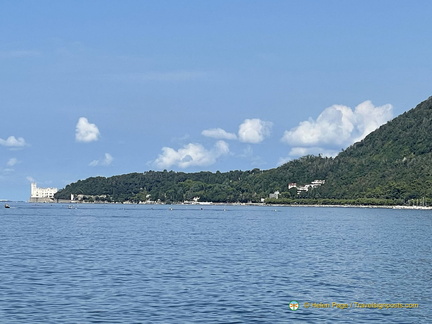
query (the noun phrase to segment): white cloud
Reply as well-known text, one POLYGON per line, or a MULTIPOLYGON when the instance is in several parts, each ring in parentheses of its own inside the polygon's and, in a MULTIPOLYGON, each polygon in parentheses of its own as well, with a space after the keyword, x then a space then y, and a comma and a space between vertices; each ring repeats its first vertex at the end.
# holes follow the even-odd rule
POLYGON ((3 175, 4 174, 10 173, 15 171, 13 167, 21 161, 17 161, 19 160, 15 158, 11 158, 7 161, 6 165, 7 167, 3 169, 0 169, 0 171, 3 175))
POLYGON ((94 124, 89 123, 87 119, 88 118, 82 117, 81 118, 80 117, 76 126, 76 141, 81 142, 87 142, 96 141, 100 138, 100 133, 98 127, 94 124))
POLYGON ((294 146, 300 147, 304 146, 309 147, 329 146, 335 148, 340 149, 361 140, 371 132, 392 118, 392 106, 389 104, 377 107, 375 107, 370 101, 366 101, 358 105, 353 111, 350 107, 339 105, 334 105, 325 109, 316 120, 310 120, 301 122, 297 127, 285 132, 282 141, 294 146))
POLYGON ((241 142, 252 143, 256 144, 261 142, 270 134, 270 130, 272 126, 272 122, 263 121, 259 119, 246 119, 239 127, 238 135, 241 142))
POLYGON ((181 168, 185 168, 193 166, 207 166, 215 163, 218 158, 229 153, 229 145, 223 141, 218 141, 212 149, 208 150, 200 144, 189 143, 177 151, 171 148, 167 147, 162 148, 162 153, 154 162, 155 166, 161 169, 169 168, 173 166, 177 166, 181 168))
POLYGON ((99 160, 94 160, 88 165, 93 166, 107 166, 111 164, 113 160, 113 158, 111 154, 107 153, 105 153, 104 158, 103 158, 99 160))
POLYGON ((10 136, 5 140, 0 138, 0 145, 6 146, 9 147, 22 147, 27 145, 23 137, 16 138, 15 136, 10 136))
POLYGON ((222 139, 233 140, 237 139, 237 138, 236 134, 232 133, 229 133, 224 130, 220 128, 212 128, 214 129, 203 130, 202 133, 203 136, 209 137, 217 139, 222 139))
POLYGON ((389 104, 378 107, 374 107, 371 101, 365 101, 357 106, 355 109, 355 113, 358 121, 357 128, 360 134, 358 137, 354 139, 353 143, 361 140, 369 134, 388 121, 393 118, 392 105, 389 104))
POLYGON ((18 163, 19 163, 18 159, 14 158, 12 158, 8 160, 7 165, 7 166, 11 167, 17 164, 18 163))

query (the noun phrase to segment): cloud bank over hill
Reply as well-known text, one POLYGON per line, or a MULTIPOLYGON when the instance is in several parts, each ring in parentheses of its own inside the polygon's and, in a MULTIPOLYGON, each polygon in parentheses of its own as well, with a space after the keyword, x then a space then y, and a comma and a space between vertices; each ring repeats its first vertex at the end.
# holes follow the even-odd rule
POLYGON ((235 140, 239 140, 240 142, 256 144, 261 143, 265 138, 269 136, 273 123, 268 121, 264 121, 257 118, 251 119, 245 119, 241 125, 240 123, 237 135, 234 133, 228 132, 221 128, 216 128, 204 130, 200 133, 204 136, 213 138, 218 139, 235 140))
MULTIPOLYGON (((279 159, 278 164, 282 164, 296 158, 310 154, 328 156, 336 156, 341 150, 362 139, 388 121, 393 117, 393 105, 387 104, 380 106, 374 106, 372 102, 367 100, 353 108, 343 105, 333 105, 323 110, 315 120, 311 118, 284 132, 281 138, 281 142, 290 146, 288 155, 279 159)), ((230 151, 228 144, 222 140, 232 140, 240 144, 259 145, 271 136, 271 131, 274 123, 256 118, 245 119, 239 126, 237 133, 227 131, 220 127, 203 130, 200 134, 205 137, 219 140, 213 149, 205 149, 203 145, 196 143, 185 144, 183 148, 176 150, 169 147, 164 147, 161 155, 151 164, 161 169, 173 167, 186 168, 194 166, 208 166, 216 163, 219 158, 229 153, 233 156, 240 158, 246 158, 253 161, 261 157, 255 156, 250 146, 239 151, 230 151), (244 153, 246 148, 249 153, 246 157, 244 153)))
POLYGON ((256 119, 246 119, 239 127, 238 135, 241 142, 250 143, 254 144, 261 143, 264 139, 270 135, 270 131, 273 123, 255 118, 256 119))
POLYGON ((209 150, 205 148, 200 144, 190 143, 177 150, 167 147, 162 148, 162 152, 154 162, 155 166, 161 169, 169 168, 175 166, 182 168, 186 168, 196 166, 206 166, 214 164, 218 158, 229 153, 229 144, 221 140, 217 142, 213 148, 209 150))
POLYGON ((342 149, 365 138, 370 133, 394 117, 392 105, 388 104, 381 106, 374 106, 371 101, 365 101, 353 109, 347 106, 341 105, 334 105, 325 109, 316 119, 310 119, 306 121, 300 122, 298 126, 284 132, 284 134, 281 140, 292 147, 289 155, 295 157, 310 154, 322 154, 326 156, 334 156, 342 149))
POLYGON ((218 139, 213 148, 207 150, 202 144, 196 143, 190 143, 177 150, 169 147, 163 147, 162 152, 156 160, 150 163, 160 169, 164 169, 172 167, 178 167, 184 169, 190 167, 214 165, 218 159, 229 154, 230 150, 228 143, 223 140, 232 140, 247 143, 257 144, 262 142, 265 138, 269 136, 272 123, 255 118, 253 119, 245 119, 239 126, 238 134, 232 133, 220 128, 205 129, 200 133, 205 137, 218 139))

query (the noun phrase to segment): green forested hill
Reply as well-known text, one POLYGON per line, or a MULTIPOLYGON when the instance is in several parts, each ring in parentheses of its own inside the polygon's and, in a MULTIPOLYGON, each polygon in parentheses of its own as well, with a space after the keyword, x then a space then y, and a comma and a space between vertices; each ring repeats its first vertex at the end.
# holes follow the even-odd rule
POLYGON ((306 156, 270 170, 231 171, 224 173, 218 172, 214 173, 208 172, 188 173, 168 171, 156 172, 134 173, 109 177, 94 177, 71 184, 56 194, 57 198, 69 199, 70 194, 81 195, 90 200, 125 201, 143 201, 147 198, 164 202, 177 202, 199 197, 201 201, 226 202, 259 202, 275 191, 282 193, 275 202, 302 203, 339 203, 346 201, 353 203, 371 202, 388 204, 392 202, 410 204, 413 200, 425 198, 428 202, 432 197, 432 97, 394 119, 370 134, 363 140, 349 147, 334 158, 325 158, 318 156, 306 156), (300 194, 294 189, 288 190, 288 183, 295 182, 301 186, 316 179, 326 180, 325 184, 318 188, 300 194))
POLYGON ((341 153, 335 158, 326 178, 326 186, 322 188, 323 194, 328 197, 343 198, 358 198, 362 197, 396 199, 401 199, 405 200, 426 197, 432 197, 432 97, 413 109, 395 118, 367 136, 363 141, 356 143, 341 153))

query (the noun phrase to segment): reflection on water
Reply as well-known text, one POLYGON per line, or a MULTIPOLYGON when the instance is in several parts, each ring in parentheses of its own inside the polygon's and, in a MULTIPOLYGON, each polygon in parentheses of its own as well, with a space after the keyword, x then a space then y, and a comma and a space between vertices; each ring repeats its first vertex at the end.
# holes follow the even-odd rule
POLYGON ((67 205, 31 204, 17 204, 9 209, 2 209, 0 217, 0 317, 4 323, 292 323, 300 322, 311 323, 428 323, 432 315, 431 278, 432 244, 430 239, 432 218, 429 211, 346 208, 207 206, 79 205, 70 210, 67 205), (305 303, 333 303, 419 303, 419 309, 305 308, 305 303), (291 312, 289 305, 292 300, 299 301, 299 309, 291 312))

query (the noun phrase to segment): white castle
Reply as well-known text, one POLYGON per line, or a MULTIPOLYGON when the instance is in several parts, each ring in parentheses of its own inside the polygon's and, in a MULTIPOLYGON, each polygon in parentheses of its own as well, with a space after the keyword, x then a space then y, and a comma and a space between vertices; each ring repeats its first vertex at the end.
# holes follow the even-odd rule
POLYGON ((54 194, 59 190, 56 188, 39 188, 36 183, 31 183, 31 191, 30 202, 53 202, 54 200, 54 194))

